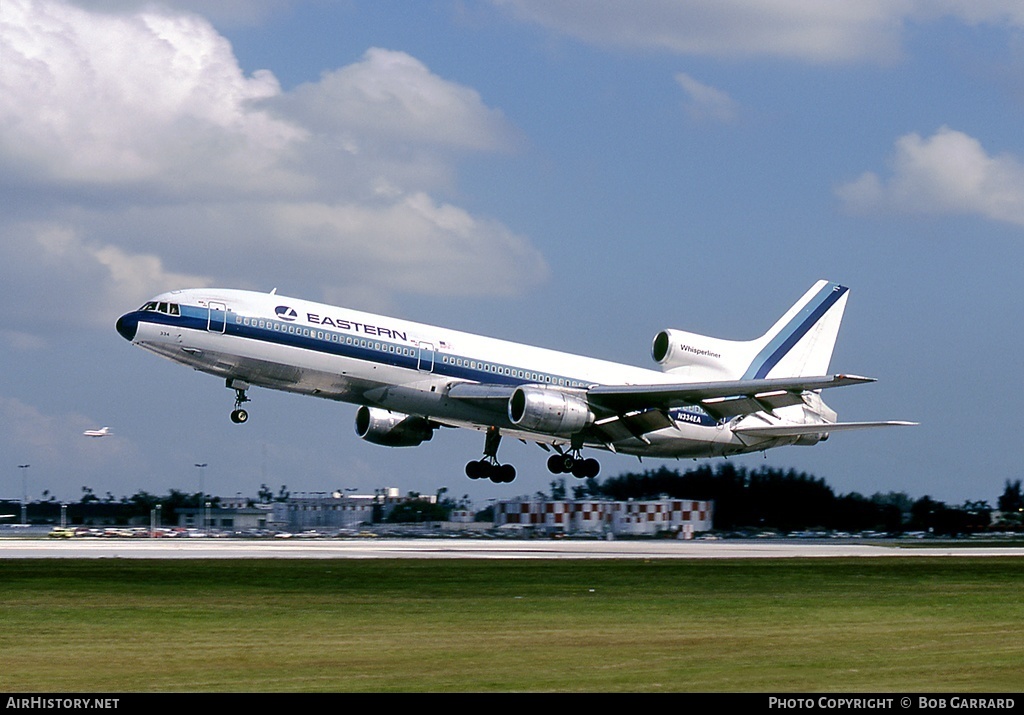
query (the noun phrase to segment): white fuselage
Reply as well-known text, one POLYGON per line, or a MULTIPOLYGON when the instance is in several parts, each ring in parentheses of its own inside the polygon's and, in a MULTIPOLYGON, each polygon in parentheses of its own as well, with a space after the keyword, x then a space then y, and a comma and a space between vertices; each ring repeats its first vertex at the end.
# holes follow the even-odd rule
MULTIPOLYGON (((582 395, 594 385, 650 385, 679 383, 679 376, 550 350, 279 295, 227 289, 192 289, 164 293, 118 321, 118 330, 133 343, 159 355, 231 381, 365 405, 421 417, 440 424, 484 430, 495 426, 504 434, 539 443, 568 444, 567 436, 520 430, 491 402, 450 398, 449 391, 458 384, 503 387, 536 385, 582 395)), ((698 408, 669 411, 670 426, 610 445, 588 441, 588 445, 631 454, 670 457, 705 457, 755 451, 797 441, 792 438, 751 438, 734 434, 727 423, 713 419, 698 408)))

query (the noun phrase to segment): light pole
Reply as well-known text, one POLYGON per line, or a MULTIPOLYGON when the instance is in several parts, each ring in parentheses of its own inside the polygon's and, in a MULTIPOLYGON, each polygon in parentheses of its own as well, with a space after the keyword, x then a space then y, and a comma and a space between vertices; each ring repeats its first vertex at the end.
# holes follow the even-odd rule
POLYGON ((156 538, 157 532, 161 525, 160 523, 161 509, 162 505, 156 504, 151 512, 150 538, 156 538))
POLYGON ((202 515, 203 521, 203 528, 205 531, 205 514, 203 510, 203 504, 205 500, 204 479, 204 471, 207 466, 207 463, 195 463, 194 465, 199 471, 200 490, 198 506, 198 514, 202 515))
POLYGON ((26 470, 30 467, 30 464, 17 465, 19 469, 22 470, 22 482, 23 484, 21 506, 21 522, 23 526, 27 526, 27 507, 26 503, 27 499, 26 474, 26 470))

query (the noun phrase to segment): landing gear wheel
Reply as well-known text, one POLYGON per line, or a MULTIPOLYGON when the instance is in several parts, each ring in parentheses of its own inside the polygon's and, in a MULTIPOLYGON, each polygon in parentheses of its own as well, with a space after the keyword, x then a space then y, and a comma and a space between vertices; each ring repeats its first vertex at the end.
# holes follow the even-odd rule
POLYGON ((229 389, 233 389, 235 393, 235 399, 234 408, 230 416, 233 423, 240 424, 247 422, 248 418, 248 412, 240 407, 249 400, 246 394, 249 384, 241 380, 232 378, 226 379, 226 385, 229 389))
POLYGON ((466 474, 469 478, 474 480, 481 479, 488 479, 494 483, 498 484, 505 483, 511 483, 516 478, 516 471, 513 465, 503 465, 496 462, 489 461, 485 458, 477 461, 471 461, 466 464, 465 470, 466 474))
POLYGON ((583 479, 596 477, 600 470, 599 462, 595 459, 589 458, 576 460, 571 470, 572 476, 583 479))
POLYGON ((511 465, 502 465, 497 460, 496 454, 501 438, 500 430, 492 426, 486 432, 484 455, 480 460, 467 462, 465 469, 466 474, 471 480, 488 479, 494 483, 510 483, 516 478, 516 469, 511 465))
POLYGON ((483 478, 487 478, 490 466, 490 464, 482 460, 478 461, 471 461, 466 464, 465 470, 466 474, 470 479, 475 480, 483 478))
POLYGON ((571 474, 578 478, 592 478, 597 476, 600 470, 600 465, 597 460, 591 458, 583 459, 574 454, 554 454, 547 461, 547 467, 552 474, 571 474))
POLYGON ((500 484, 501 483, 510 483, 514 481, 516 476, 516 471, 514 466, 506 464, 507 465, 496 465, 490 478, 492 482, 500 484))
POLYGON ((547 461, 547 467, 552 474, 561 474, 565 472, 564 466, 566 458, 564 455, 558 454, 552 454, 547 461))

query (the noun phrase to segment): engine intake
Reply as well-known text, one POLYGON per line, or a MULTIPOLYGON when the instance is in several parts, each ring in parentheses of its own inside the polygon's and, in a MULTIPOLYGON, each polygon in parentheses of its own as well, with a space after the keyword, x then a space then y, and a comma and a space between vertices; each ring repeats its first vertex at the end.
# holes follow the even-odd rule
POLYGON ((679 330, 667 329, 658 333, 652 341, 651 355, 655 362, 659 364, 664 372, 698 376, 702 380, 723 379, 734 379, 737 363, 747 364, 753 356, 745 343, 719 339, 679 330))
POLYGON ((517 388, 513 393, 508 403, 508 415, 511 422, 516 426, 532 431, 563 435, 571 435, 583 429, 594 421, 594 415, 586 402, 573 395, 557 390, 526 386, 517 388))
POLYGON ((421 417, 411 416, 374 407, 362 406, 357 411, 355 422, 355 431, 360 438, 375 444, 394 447, 417 446, 432 438, 434 427, 430 421, 421 417))

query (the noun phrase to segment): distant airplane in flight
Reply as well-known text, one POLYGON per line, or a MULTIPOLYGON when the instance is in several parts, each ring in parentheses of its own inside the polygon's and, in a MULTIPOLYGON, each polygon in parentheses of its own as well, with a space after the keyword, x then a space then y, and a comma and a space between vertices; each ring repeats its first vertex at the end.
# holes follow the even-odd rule
POLYGON ((247 389, 254 385, 358 404, 355 431, 364 440, 387 446, 417 446, 442 427, 465 427, 485 432, 483 457, 466 464, 467 477, 502 483, 515 479, 515 467, 498 463, 497 450, 503 435, 535 443, 551 453, 547 463, 550 472, 585 478, 599 474, 598 460, 581 456, 585 447, 640 456, 679 458, 728 456, 786 445, 813 445, 837 431, 915 423, 903 422, 837 422, 837 414, 820 399, 822 389, 872 382, 872 378, 827 373, 849 291, 837 283, 818 281, 760 338, 748 341, 724 340, 673 329, 657 333, 651 351, 659 372, 277 295, 232 289, 187 289, 162 294, 117 319, 116 328, 125 339, 158 355, 220 377, 235 391, 234 423, 247 422, 247 389))
POLYGON ((87 430, 83 432, 83 436, 94 437, 104 437, 110 435, 110 427, 104 427, 97 430, 87 430))

